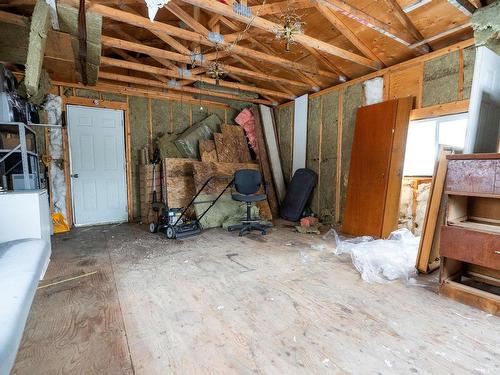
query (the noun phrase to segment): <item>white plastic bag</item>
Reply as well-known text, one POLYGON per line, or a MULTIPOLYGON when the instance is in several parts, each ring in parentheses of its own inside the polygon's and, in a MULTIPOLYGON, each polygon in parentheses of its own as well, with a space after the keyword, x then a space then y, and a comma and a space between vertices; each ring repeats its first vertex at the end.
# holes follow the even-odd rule
POLYGON ((339 255, 345 253, 349 253, 355 267, 361 275, 362 279, 368 282, 384 283, 391 280, 402 279, 408 281, 411 275, 415 274, 415 264, 419 242, 419 237, 415 237, 408 229, 404 228, 392 232, 386 241, 382 239, 376 240, 368 236, 346 239, 341 239, 332 228, 323 238, 328 241, 335 241, 335 247, 334 254, 339 255))
POLYGON ((148 15, 150 20, 153 22, 156 15, 157 11, 169 2, 171 0, 145 0, 148 10, 148 15))

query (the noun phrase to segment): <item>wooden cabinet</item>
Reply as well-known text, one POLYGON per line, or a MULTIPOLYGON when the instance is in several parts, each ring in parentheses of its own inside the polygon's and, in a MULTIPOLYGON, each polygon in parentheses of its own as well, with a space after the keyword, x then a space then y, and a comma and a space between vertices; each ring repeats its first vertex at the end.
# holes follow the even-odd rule
POLYGON ((393 100, 360 108, 357 113, 354 137, 352 149, 344 219, 342 232, 353 235, 369 235, 377 237, 385 237, 397 228, 403 165, 410 111, 412 107, 412 97, 393 100))
POLYGON ((448 156, 448 168, 445 189, 448 199, 446 214, 446 224, 441 228, 440 253, 442 258, 440 274, 440 293, 466 303, 483 309, 500 316, 500 192, 498 188, 500 184, 500 154, 465 154, 448 156))

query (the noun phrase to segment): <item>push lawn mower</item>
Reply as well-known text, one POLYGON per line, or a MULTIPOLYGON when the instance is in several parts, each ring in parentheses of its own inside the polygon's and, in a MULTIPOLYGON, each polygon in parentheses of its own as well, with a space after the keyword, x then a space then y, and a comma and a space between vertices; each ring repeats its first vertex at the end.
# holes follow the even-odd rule
POLYGON ((233 178, 226 176, 212 176, 205 182, 201 188, 195 195, 186 207, 181 209, 177 208, 173 208, 165 209, 163 213, 159 216, 158 223, 150 223, 150 231, 153 233, 158 231, 165 234, 168 239, 178 239, 199 234, 203 229, 200 221, 205 215, 215 204, 224 193, 233 183, 233 178), (227 180, 229 177, 231 180, 213 201, 195 202, 197 198, 203 191, 210 181, 217 179, 222 179, 227 180), (207 209, 195 220, 185 219, 185 215, 189 208, 195 204, 200 203, 208 203, 212 202, 207 209))

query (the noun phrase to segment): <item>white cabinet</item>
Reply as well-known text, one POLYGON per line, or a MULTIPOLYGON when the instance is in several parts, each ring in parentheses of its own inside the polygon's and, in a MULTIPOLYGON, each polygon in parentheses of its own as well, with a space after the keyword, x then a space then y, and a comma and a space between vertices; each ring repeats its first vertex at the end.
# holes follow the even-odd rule
POLYGON ((0 194, 0 243, 19 239, 30 238, 44 239, 50 246, 51 224, 48 196, 46 190, 26 190, 24 191, 11 191, 0 194))

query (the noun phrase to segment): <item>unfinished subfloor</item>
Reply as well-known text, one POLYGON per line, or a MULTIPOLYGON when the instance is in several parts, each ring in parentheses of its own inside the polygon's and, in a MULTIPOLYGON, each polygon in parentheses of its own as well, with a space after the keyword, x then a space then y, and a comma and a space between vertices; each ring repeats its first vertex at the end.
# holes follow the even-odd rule
POLYGON ((302 235, 283 225, 263 238, 257 234, 242 238, 222 230, 209 230, 196 237, 179 241, 170 241, 147 232, 144 226, 124 224, 120 225, 74 229, 69 234, 53 236, 53 256, 43 285, 54 284, 38 291, 32 307, 15 367, 14 374, 276 374, 500 374, 500 318, 436 295, 436 276, 417 279, 419 286, 409 286, 399 281, 384 285, 364 283, 352 265, 349 257, 338 257, 325 251, 312 250, 311 244, 322 243, 321 236, 302 235))

